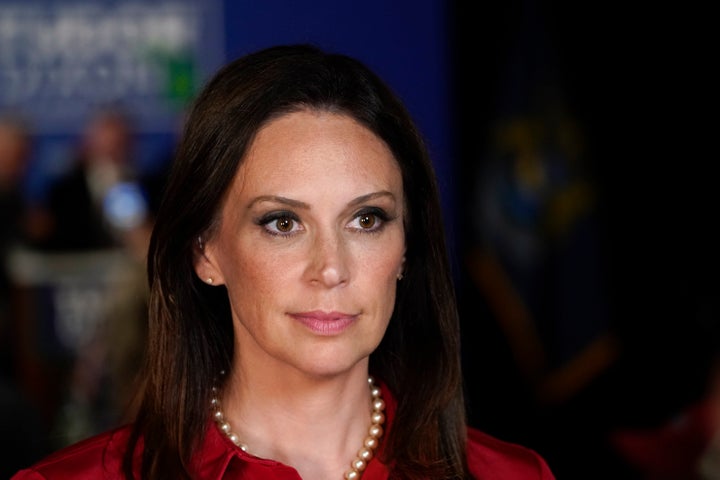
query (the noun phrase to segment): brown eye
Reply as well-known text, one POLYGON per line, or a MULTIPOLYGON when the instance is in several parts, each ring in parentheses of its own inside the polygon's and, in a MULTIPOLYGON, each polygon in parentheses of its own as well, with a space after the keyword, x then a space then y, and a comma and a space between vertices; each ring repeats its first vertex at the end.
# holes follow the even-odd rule
POLYGON ((278 231, 286 233, 292 231, 294 225, 294 221, 291 218, 285 217, 276 220, 276 227, 278 231))
POLYGON ((358 219, 360 226, 364 229, 368 229, 373 228, 376 222, 376 218, 375 215, 371 214, 364 214, 360 216, 359 215, 358 219))

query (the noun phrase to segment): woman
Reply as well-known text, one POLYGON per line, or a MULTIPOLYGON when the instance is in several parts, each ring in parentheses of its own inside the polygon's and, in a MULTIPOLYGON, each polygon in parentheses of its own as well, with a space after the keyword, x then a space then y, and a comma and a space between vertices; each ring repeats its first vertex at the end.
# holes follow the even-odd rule
POLYGON ((428 154, 406 109, 378 77, 354 59, 301 45, 272 47, 238 59, 220 70, 199 96, 192 109, 155 224, 149 250, 150 316, 148 353, 139 411, 133 425, 93 438, 19 474, 18 478, 57 478, 70 472, 78 479, 90 469, 111 478, 363 479, 453 479, 466 478, 553 479, 544 461, 532 451, 493 439, 465 425, 458 323, 445 245, 437 187, 428 154))

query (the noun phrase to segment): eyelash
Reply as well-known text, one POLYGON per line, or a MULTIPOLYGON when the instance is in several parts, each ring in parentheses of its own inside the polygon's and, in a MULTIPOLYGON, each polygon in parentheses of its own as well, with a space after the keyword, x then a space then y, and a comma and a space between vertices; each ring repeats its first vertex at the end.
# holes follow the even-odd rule
POLYGON ((286 237, 294 235, 296 231, 283 232, 278 230, 272 230, 269 225, 273 223, 282 220, 289 220, 299 225, 300 220, 294 213, 287 211, 278 211, 276 212, 271 212, 259 218, 256 223, 263 228, 263 231, 273 236, 286 237))
MULTIPOLYGON (((275 212, 271 212, 257 219, 255 223, 263 228, 263 231, 269 235, 281 237, 289 237, 294 235, 303 230, 300 220, 293 212, 285 211, 279 211, 275 212), (271 229, 271 224, 281 220, 287 220, 294 222, 293 229, 287 232, 279 231, 275 223, 275 229, 271 229), (299 230, 294 229, 299 226, 299 230)), ((355 231, 372 234, 378 233, 384 228, 387 222, 394 220, 383 209, 375 207, 369 207, 358 211, 353 217, 351 224, 364 216, 371 216, 375 218, 375 224, 371 228, 351 227, 355 231)))
POLYGON ((370 228, 354 227, 354 230, 366 233, 378 233, 383 229, 388 221, 392 220, 386 211, 377 207, 369 207, 361 210, 354 215, 353 222, 357 221, 364 216, 371 216, 375 217, 375 221, 379 223, 370 228))

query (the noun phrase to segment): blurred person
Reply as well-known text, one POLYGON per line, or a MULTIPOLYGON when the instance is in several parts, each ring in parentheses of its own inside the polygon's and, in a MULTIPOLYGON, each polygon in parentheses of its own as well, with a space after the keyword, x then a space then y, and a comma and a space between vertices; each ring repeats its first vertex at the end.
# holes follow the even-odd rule
POLYGON ((1 227, 0 232, 0 336, 3 373, 9 374, 13 347, 10 337, 11 309, 11 291, 13 284, 9 268, 9 259, 12 250, 21 245, 26 245, 34 235, 31 208, 25 193, 25 181, 32 150, 32 143, 29 123, 21 114, 5 113, 0 116, 0 223, 1 227))
POLYGON ((457 313, 445 241, 437 183, 427 149, 404 105, 372 71, 353 58, 300 45, 271 47, 232 61, 212 78, 193 106, 154 226, 148 255, 149 303, 149 346, 136 420, 70 447, 19 473, 13 479, 93 478, 384 479, 554 479, 544 459, 532 450, 496 439, 466 425, 457 313))
POLYGON ((97 267, 92 273, 75 272, 73 280, 52 285, 51 322, 55 325, 85 322, 83 340, 67 346, 70 367, 62 389, 62 398, 53 419, 53 436, 59 448, 102 430, 122 416, 126 390, 132 381, 140 353, 144 348, 147 305, 147 284, 144 277, 144 265, 154 213, 155 197, 163 185, 165 170, 159 169, 149 172, 139 169, 134 122, 129 112, 116 105, 108 105, 99 109, 92 114, 81 136, 78 148, 68 171, 52 182, 46 197, 46 211, 51 223, 50 232, 37 249, 46 254, 70 256, 99 253, 104 254, 95 260, 97 267), (115 253, 125 257, 123 264, 118 268, 115 253))
POLYGON ((9 251, 18 244, 26 242, 30 233, 29 211, 24 192, 24 182, 32 148, 30 128, 26 120, 20 115, 6 113, 0 116, 0 225, 0 320, 0 437, 4 439, 0 444, 2 455, 0 462, 0 478, 7 478, 21 467, 37 460, 50 452, 45 439, 45 427, 36 408, 19 385, 16 377, 14 328, 16 312, 12 300, 13 281, 7 267, 9 251))
POLYGON ((0 332, 2 332, 3 320, 7 309, 8 293, 10 281, 6 267, 8 250, 23 236, 23 220, 22 213, 25 208, 23 189, 23 183, 30 150, 30 142, 28 128, 24 120, 14 115, 4 114, 0 117, 0 221, 3 226, 0 232, 0 332))
POLYGON ((48 251, 82 251, 123 247, 129 247, 132 254, 137 251, 143 256, 152 221, 149 196, 156 194, 148 188, 157 188, 159 184, 149 176, 145 176, 137 169, 133 125, 130 115, 118 107, 112 106, 100 109, 92 115, 82 134, 80 144, 68 171, 52 182, 47 194, 46 208, 51 222, 50 232, 41 247, 48 251))
MULTIPOLYGON (((720 480, 720 303, 717 296, 717 280, 713 285, 698 290, 708 292, 700 295, 702 307, 699 313, 703 317, 701 323, 704 327, 700 333, 710 339, 709 343, 698 340, 692 343, 698 351, 709 350, 709 355, 705 361, 709 367, 695 367, 696 372, 707 370, 703 377, 702 387, 692 400, 681 404, 676 410, 651 422, 632 426, 623 426, 614 430, 610 437, 616 449, 638 472, 638 478, 645 480, 720 480)), ((667 372, 667 385, 677 389, 677 382, 671 381, 671 373, 667 372)))
POLYGON ((0 299, 3 307, 1 311, 5 310, 6 293, 9 286, 8 274, 6 270, 7 254, 12 245, 25 239, 25 221, 26 203, 23 189, 26 170, 28 165, 31 148, 31 142, 28 127, 25 121, 17 116, 3 115, 0 119, 0 223, 3 227, 0 231, 0 255, 2 262, 2 267, 0 271, 0 299))
POLYGON ((638 471, 637 478, 644 480, 720 480, 720 379, 716 372, 708 391, 698 400, 657 426, 642 428, 624 428, 613 431, 610 438, 617 450, 638 471))

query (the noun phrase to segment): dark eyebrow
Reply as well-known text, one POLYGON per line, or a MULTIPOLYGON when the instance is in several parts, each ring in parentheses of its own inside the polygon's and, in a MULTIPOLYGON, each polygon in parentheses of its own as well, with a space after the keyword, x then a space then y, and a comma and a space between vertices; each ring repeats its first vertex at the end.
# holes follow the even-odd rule
MULTIPOLYGON (((253 199, 248 206, 248 209, 253 207, 256 203, 265 202, 272 202, 286 205, 297 208, 309 210, 310 209, 310 205, 304 202, 280 196, 270 195, 263 195, 253 199)), ((376 198, 386 196, 395 199, 395 196, 390 192, 384 190, 363 195, 352 200, 349 204, 350 207, 355 206, 376 198)))
POLYGON ((349 204, 349 206, 355 206, 376 198, 385 196, 389 197, 395 201, 395 196, 391 192, 383 190, 383 191, 374 192, 369 194, 363 195, 352 200, 349 204))
POLYGON ((256 203, 263 202, 271 202, 283 204, 294 207, 304 209, 310 209, 310 206, 304 202, 299 201, 280 196, 270 195, 263 195, 253 199, 248 206, 248 209, 253 207, 256 203))

